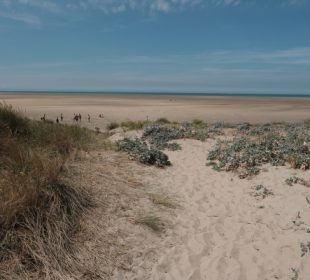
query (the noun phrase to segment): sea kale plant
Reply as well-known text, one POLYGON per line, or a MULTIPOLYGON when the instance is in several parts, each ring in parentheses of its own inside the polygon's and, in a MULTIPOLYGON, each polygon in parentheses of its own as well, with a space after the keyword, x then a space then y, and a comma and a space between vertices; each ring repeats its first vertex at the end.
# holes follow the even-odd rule
POLYGON ((171 165, 170 160, 169 162, 168 156, 161 151, 152 146, 150 148, 147 143, 137 138, 135 139, 130 139, 126 138, 124 139, 117 142, 117 143, 120 150, 126 152, 134 159, 144 164, 153 165, 160 167, 171 165))
MULTIPOLYGON (((287 127, 281 130, 271 129, 266 130, 264 125, 257 129, 263 129, 264 131, 258 137, 253 137, 252 133, 249 135, 244 135, 236 137, 231 141, 219 141, 215 148, 208 153, 208 165, 213 165, 215 170, 238 171, 240 174, 240 178, 244 178, 248 176, 259 174, 259 167, 264 164, 269 163, 274 166, 282 166, 287 163, 291 165, 292 168, 309 169, 310 165, 310 152, 307 145, 310 139, 309 133, 305 130, 301 129, 298 127, 287 127)), ((251 128, 245 126, 241 129, 248 132, 251 128)))

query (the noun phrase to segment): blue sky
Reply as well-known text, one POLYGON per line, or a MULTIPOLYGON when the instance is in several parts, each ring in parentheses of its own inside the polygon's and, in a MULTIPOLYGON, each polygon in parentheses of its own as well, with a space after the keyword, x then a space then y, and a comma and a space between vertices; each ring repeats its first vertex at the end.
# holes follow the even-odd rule
POLYGON ((269 93, 310 94, 310 0, 0 0, 0 90, 30 90, 131 91, 269 93))

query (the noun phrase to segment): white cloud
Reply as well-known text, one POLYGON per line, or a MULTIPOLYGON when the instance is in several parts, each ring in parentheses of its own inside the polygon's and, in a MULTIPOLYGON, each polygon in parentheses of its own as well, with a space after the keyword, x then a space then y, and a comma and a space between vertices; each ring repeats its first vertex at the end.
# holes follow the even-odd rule
POLYGON ((49 15, 61 17, 66 20, 70 18, 94 11, 100 11, 105 14, 119 14, 124 12, 133 11, 149 14, 158 13, 166 13, 178 11, 183 11, 187 9, 207 9, 211 6, 220 7, 227 7, 252 4, 261 5, 269 5, 274 4, 280 6, 300 6, 310 0, 0 0, 0 18, 4 18, 21 22, 25 24, 39 26, 45 19, 42 13, 49 15))
POLYGON ((39 17, 29 14, 20 13, 8 12, 10 13, 0 11, 0 18, 5 18, 16 21, 21 22, 26 24, 31 25, 37 26, 41 24, 41 21, 39 17))

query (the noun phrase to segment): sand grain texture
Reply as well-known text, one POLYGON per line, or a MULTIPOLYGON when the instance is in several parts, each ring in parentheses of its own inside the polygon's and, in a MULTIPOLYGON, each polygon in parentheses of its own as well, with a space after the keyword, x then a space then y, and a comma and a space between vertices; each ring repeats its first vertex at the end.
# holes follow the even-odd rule
POLYGON ((181 140, 182 151, 168 153, 174 166, 163 171, 161 175, 161 188, 165 188, 172 192, 179 193, 183 198, 182 209, 179 209, 173 233, 165 242, 165 249, 154 267, 148 279, 191 280, 232 280, 293 279, 291 268, 297 269, 299 273, 299 279, 310 279, 310 252, 301 258, 300 242, 310 242, 310 234, 306 232, 310 225, 310 206, 306 201, 305 197, 310 195, 309 188, 299 185, 290 187, 284 183, 285 179, 294 174, 309 178, 306 172, 292 170, 285 167, 268 167, 268 172, 263 172, 251 180, 242 180, 232 173, 220 172, 215 171, 210 167, 205 166, 207 152, 215 142, 211 139, 204 143, 193 140, 181 140), (269 187, 275 194, 264 199, 253 196, 253 191, 251 187, 258 184, 262 184, 269 187))

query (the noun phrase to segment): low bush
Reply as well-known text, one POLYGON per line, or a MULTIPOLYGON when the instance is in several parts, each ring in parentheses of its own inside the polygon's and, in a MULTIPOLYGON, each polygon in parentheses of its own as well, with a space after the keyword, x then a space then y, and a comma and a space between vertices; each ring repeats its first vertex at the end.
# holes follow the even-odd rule
POLYGON ((162 167, 166 166, 171 165, 170 160, 169 162, 168 156, 159 150, 153 147, 149 148, 146 142, 144 142, 137 138, 133 140, 131 139, 125 138, 125 139, 118 141, 117 144, 120 150, 126 152, 136 160, 144 164, 154 165, 158 167, 162 167))
POLYGON ((259 171, 258 167, 265 163, 269 163, 275 166, 290 164, 292 168, 297 168, 308 169, 310 166, 310 153, 308 148, 303 144, 309 140, 309 136, 307 133, 303 134, 300 134, 296 132, 289 132, 285 135, 282 133, 275 133, 269 133, 256 139, 253 139, 247 136, 239 137, 235 137, 231 142, 219 142, 214 149, 209 152, 208 158, 216 169, 230 171, 240 171, 243 173, 242 177, 246 177, 250 175, 255 175, 259 171))

